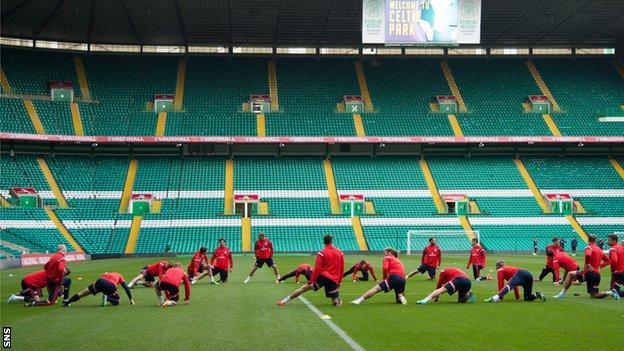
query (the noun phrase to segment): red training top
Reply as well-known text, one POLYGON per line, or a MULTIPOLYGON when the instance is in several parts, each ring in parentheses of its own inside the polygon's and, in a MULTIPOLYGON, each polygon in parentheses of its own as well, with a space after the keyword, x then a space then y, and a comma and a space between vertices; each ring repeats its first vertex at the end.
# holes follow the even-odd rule
POLYGON ((154 277, 159 276, 157 277, 161 277, 167 269, 168 262, 166 261, 160 261, 156 263, 151 265, 149 265, 146 269, 147 273, 154 277))
POLYGON ((374 280, 377 280, 373 265, 368 261, 364 261, 366 262, 362 266, 361 262, 359 262, 352 266, 353 271, 352 276, 352 280, 356 280, 358 271, 366 272, 370 272, 374 280))
POLYGON ((486 253, 482 246, 479 244, 477 244, 471 248, 470 253, 469 262, 468 260, 467 268, 468 268, 472 265, 480 266, 485 269, 486 263, 486 253))
POLYGON ((616 243, 614 246, 612 246, 609 252, 609 257, 611 261, 611 273, 620 273, 624 272, 624 246, 616 243))
POLYGON ((553 267, 555 279, 558 282, 560 278, 560 268, 563 268, 567 272, 579 269, 578 263, 566 253, 562 251, 555 253, 553 260, 553 267))
POLYGON ((463 277, 468 278, 468 275, 460 269, 459 268, 451 267, 447 267, 441 271, 437 282, 436 289, 437 289, 450 282, 454 279, 458 277, 463 277))
MULTIPOLYGON (((502 290, 505 285, 505 281, 509 281, 520 269, 520 268, 512 266, 504 266, 498 270, 497 276, 498 280, 498 291, 502 290)), ((518 288, 517 286, 514 290, 515 298, 518 300, 520 297, 518 288)))
POLYGON ((23 280, 30 288, 33 288, 38 289, 43 288, 47 286, 48 279, 47 274, 45 270, 41 270, 41 271, 32 272, 24 277, 23 280))
POLYGON ((185 288, 185 301, 188 301, 190 298, 191 290, 190 285, 190 281, 187 274, 179 267, 172 267, 165 272, 161 279, 161 282, 170 284, 179 287, 183 281, 185 288))
POLYGON ((100 277, 112 283, 116 286, 124 282, 125 281, 122 275, 118 273, 114 272, 109 272, 102 274, 100 277))
POLYGON ((45 270, 49 279, 54 282, 57 283, 61 282, 65 274, 65 262, 66 264, 65 254, 61 253, 62 252, 58 252, 52 256, 44 266, 44 270, 45 270))
POLYGON ((406 274, 403 263, 399 259, 393 255, 385 255, 382 262, 383 279, 385 279, 391 275, 397 275, 404 278, 406 274))
MULTIPOLYGON (((551 245, 546 246, 546 252, 551 251, 555 252, 553 253, 561 252, 564 250, 561 247, 561 246, 553 244, 549 244, 551 245)), ((546 267, 549 268, 553 268, 553 257, 550 256, 546 256, 546 267)))
POLYGON ((221 247, 219 246, 214 252, 211 259, 212 265, 225 271, 233 267, 233 262, 231 250, 227 247, 221 247))
POLYGON ((588 269, 587 265, 591 265, 591 270, 598 273, 600 272, 600 268, 604 267, 610 264, 610 259, 606 255, 603 250, 594 243, 590 243, 588 247, 585 248, 585 271, 589 270, 588 269))
POLYGON ((264 238, 264 239, 256 241, 254 250, 255 252, 255 257, 258 259, 268 259, 272 257, 273 255, 273 246, 272 242, 268 238, 264 238))
POLYGON ((309 275, 312 273, 313 269, 314 268, 310 265, 305 263, 301 264, 295 269, 295 279, 298 283, 299 281, 300 274, 301 275, 309 275))
POLYGON ((188 272, 190 273, 197 274, 203 263, 207 263, 208 261, 207 255, 204 254, 199 251, 197 251, 192 258, 192 259, 188 267, 188 272))
POLYGON ((422 258, 421 259, 421 263, 422 263, 435 268, 439 266, 441 262, 442 257, 440 248, 436 245, 431 244, 426 246, 423 250, 422 258))
POLYGON ((309 284, 316 284, 319 274, 331 280, 340 285, 344 272, 344 257, 343 252, 331 244, 327 244, 324 249, 318 252, 312 275, 309 284))

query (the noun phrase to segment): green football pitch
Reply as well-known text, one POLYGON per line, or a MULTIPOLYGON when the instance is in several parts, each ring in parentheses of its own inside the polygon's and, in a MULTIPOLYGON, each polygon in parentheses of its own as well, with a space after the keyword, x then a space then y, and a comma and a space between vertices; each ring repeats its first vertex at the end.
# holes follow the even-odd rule
MULTIPOLYGON (((395 350, 416 349, 443 350, 537 349, 562 350, 617 349, 616 342, 621 336, 624 324, 624 302, 608 298, 604 300, 591 300, 585 292, 585 286, 573 286, 564 301, 550 298, 560 290, 550 282, 535 283, 535 288, 549 297, 547 303, 515 301, 511 292, 503 302, 495 304, 482 301, 496 292, 496 281, 473 282, 473 290, 478 298, 477 304, 457 304, 455 296, 442 295, 439 302, 421 306, 414 303, 433 290, 436 282, 426 281, 421 274, 409 280, 406 288, 407 306, 394 303, 394 294, 378 294, 358 307, 347 304, 373 286, 373 282, 352 282, 346 278, 341 289, 344 305, 340 308, 333 307, 321 291, 303 295, 311 304, 330 318, 323 320, 300 300, 291 301, 286 307, 279 307, 275 303, 299 286, 292 280, 275 285, 273 273, 266 267, 258 271, 249 284, 242 283, 254 261, 251 256, 235 256, 235 267, 229 283, 215 286, 204 280, 193 286, 190 304, 169 308, 159 308, 153 288, 133 288, 136 305, 131 306, 120 288, 121 306, 100 307, 100 297, 89 296, 66 308, 54 307, 26 308, 21 304, 6 304, 6 297, 18 290, 22 276, 39 268, 5 270, 1 272, 1 324, 12 328, 13 349, 117 350, 124 349, 159 350, 180 350, 192 348, 230 350, 348 350, 353 348, 339 335, 341 331, 364 350, 395 350), (331 322, 338 328, 331 328, 327 321, 331 322)), ((84 288, 105 271, 118 271, 128 279, 137 274, 141 267, 158 260, 154 258, 91 261, 72 264, 72 294, 84 288)), ((527 268, 537 275, 543 265, 544 258, 524 255, 509 255, 504 258, 508 264, 527 268)), ((304 262, 313 263, 314 256, 278 256, 274 257, 283 274, 304 262)), ((468 255, 444 255, 443 266, 465 267, 468 255)), ((350 255, 346 257, 347 266, 365 258, 380 267, 381 255, 350 255)), ((408 271, 418 266, 419 256, 401 256, 408 271)), ((491 255, 488 259, 488 273, 495 274, 491 270, 499 256, 491 255)), ((601 288, 607 289, 608 274, 605 268, 601 288)), ((186 266, 190 257, 178 257, 186 266)))

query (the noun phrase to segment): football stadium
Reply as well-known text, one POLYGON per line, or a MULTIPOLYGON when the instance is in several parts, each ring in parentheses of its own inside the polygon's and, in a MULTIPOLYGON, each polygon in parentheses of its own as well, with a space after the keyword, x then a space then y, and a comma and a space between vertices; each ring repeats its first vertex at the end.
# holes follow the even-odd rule
POLYGON ((2 0, 1 7, 0 58, 0 309, 4 348, 20 350, 185 350, 204 347, 220 350, 522 350, 624 350, 624 2, 620 0, 561 0, 539 1, 493 0, 115 0, 2 0))

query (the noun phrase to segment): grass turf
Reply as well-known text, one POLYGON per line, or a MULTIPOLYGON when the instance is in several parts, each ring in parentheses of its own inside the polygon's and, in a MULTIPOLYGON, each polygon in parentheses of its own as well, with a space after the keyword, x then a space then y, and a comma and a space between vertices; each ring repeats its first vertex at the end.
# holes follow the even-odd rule
MULTIPOLYGON (((259 270, 249 284, 242 283, 253 263, 251 256, 236 256, 235 269, 228 284, 213 286, 203 280, 193 287, 190 305, 159 309, 153 288, 133 288, 136 305, 130 306, 121 288, 122 301, 120 306, 99 307, 101 295, 86 297, 67 308, 55 307, 25 308, 20 304, 1 303, 1 324, 12 327, 14 349, 63 348, 67 350, 104 349, 188 349, 192 347, 212 347, 223 350, 267 349, 316 350, 348 349, 347 344, 300 301, 292 301, 283 309, 274 304, 297 287, 293 279, 279 285, 274 284, 273 272, 266 268, 259 270)), ((335 309, 321 291, 303 295, 366 350, 411 349, 421 348, 450 350, 543 348, 548 345, 549 350, 570 350, 591 349, 616 349, 616 329, 624 322, 624 301, 606 300, 591 300, 585 292, 585 286, 573 286, 566 299, 559 301, 550 297, 560 290, 549 282, 536 283, 534 287, 549 296, 547 303, 514 301, 512 292, 502 303, 493 304, 481 302, 496 292, 496 281, 472 283, 479 302, 473 305, 455 303, 456 296, 443 295, 439 302, 421 306, 414 303, 434 289, 435 282, 425 281, 421 274, 409 280, 406 292, 409 304, 405 306, 394 304, 394 293, 381 293, 359 306, 352 306, 347 303, 372 287, 374 283, 344 281, 341 292, 345 306, 335 309)), ((117 271, 129 280, 145 265, 158 259, 122 259, 72 263, 72 294, 84 288, 105 271, 117 271)), ((3 299, 18 291, 22 275, 40 268, 2 270, 0 291, 3 299)), ((527 268, 537 275, 543 265, 544 257, 511 255, 504 257, 509 264, 527 268)), ((276 256, 276 262, 285 274, 302 262, 313 263, 314 256, 276 256)), ((444 255, 444 266, 466 267, 467 255, 444 255)), ((371 260, 376 266, 380 265, 381 255, 352 255, 345 258, 348 266, 361 259, 371 260)), ((416 268, 420 258, 415 256, 402 256, 407 270, 416 268)), ((503 257, 491 255, 488 259, 488 274, 496 260, 503 257)), ((602 288, 607 289, 608 273, 604 270, 602 288)), ((189 257, 178 257, 186 265, 189 257)))

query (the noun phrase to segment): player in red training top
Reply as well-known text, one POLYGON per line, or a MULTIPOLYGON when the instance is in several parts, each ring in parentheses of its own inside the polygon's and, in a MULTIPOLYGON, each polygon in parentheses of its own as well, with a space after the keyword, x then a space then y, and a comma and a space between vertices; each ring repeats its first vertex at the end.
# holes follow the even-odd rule
POLYGON ((279 282, 282 282, 294 276, 295 278, 296 283, 300 283, 299 279, 302 274, 306 279, 308 282, 310 279, 311 275, 313 271, 313 267, 308 264, 304 263, 299 265, 298 265, 296 269, 289 273, 282 276, 279 280, 279 282))
POLYGON ((83 297, 90 295, 96 295, 101 292, 103 294, 102 299, 101 306, 105 306, 109 303, 114 306, 119 305, 120 296, 117 291, 117 285, 121 285, 124 289, 127 295, 131 305, 135 304, 130 290, 121 274, 113 272, 103 274, 93 283, 85 289, 74 295, 68 300, 63 302, 64 307, 69 306, 70 304, 79 300, 83 297))
POLYGON ((339 290, 344 272, 344 255, 342 251, 332 245, 333 237, 325 234, 324 239, 325 248, 317 253, 316 261, 310 281, 304 286, 296 290, 291 294, 277 303, 278 305, 283 306, 289 301, 298 297, 307 291, 312 290, 316 291, 324 287, 326 297, 331 298, 334 306, 338 307, 342 305, 342 301, 339 295, 339 290))
POLYGON ((432 280, 435 279, 437 267, 441 266, 441 258, 442 260, 441 250, 439 246, 437 246, 437 242, 436 238, 432 237, 429 240, 429 244, 423 250, 421 261, 421 266, 416 270, 409 273, 405 278, 409 278, 416 274, 421 273, 423 274, 427 272, 429 276, 428 280, 432 280))
POLYGON ((458 293, 458 303, 466 303, 464 302, 476 303, 476 298, 471 291, 471 281, 466 273, 458 268, 452 267, 447 267, 441 271, 438 280, 435 290, 422 300, 417 301, 417 304, 425 304, 432 300, 438 301, 438 298, 445 293, 452 295, 456 292, 458 293))
POLYGON ((128 286, 129 288, 133 288, 137 284, 141 284, 146 287, 154 287, 155 279, 161 277, 167 269, 171 268, 172 263, 165 261, 160 261, 153 264, 144 267, 138 275, 132 279, 128 286))
POLYGON ((610 265, 612 277, 610 287, 611 289, 610 294, 615 298, 624 297, 624 245, 618 244, 618 237, 615 233, 608 236, 607 244, 610 245, 609 256, 612 265, 610 265))
POLYGON ((393 289, 395 293, 395 301, 404 305, 406 305, 407 301, 404 295, 405 286, 406 282, 405 278, 405 272, 403 263, 398 258, 398 251, 392 248, 386 248, 384 251, 384 257, 382 262, 383 276, 383 281, 375 286, 371 289, 355 300, 349 302, 354 305, 358 305, 381 291, 388 292, 393 289))
POLYGON ((219 274, 220 279, 219 280, 220 283, 226 283, 228 279, 229 274, 233 269, 233 262, 231 250, 226 245, 224 237, 218 240, 219 246, 215 250, 212 256, 211 261, 212 268, 211 272, 213 276, 219 274))
POLYGON ((361 261, 352 266, 350 269, 343 273, 343 277, 347 277, 351 273, 353 282, 362 281, 369 281, 369 272, 373 279, 377 282, 377 279, 373 265, 369 261, 361 260, 361 261), (361 277, 358 276, 358 272, 363 272, 361 277))
POLYGON ((201 247, 193 256, 187 270, 190 281, 191 279, 191 284, 195 284, 197 281, 205 276, 208 276, 210 280, 210 284, 215 284, 210 264, 208 258, 206 254, 208 250, 206 247, 201 247))
POLYGON ((473 277, 476 281, 487 280, 491 280, 491 276, 487 275, 481 276, 480 271, 486 268, 486 254, 485 250, 479 243, 478 238, 472 238, 472 247, 470 251, 470 255, 468 263, 466 268, 468 269, 472 266, 473 277))
MULTIPOLYGON (((600 268, 610 265, 610 260, 606 255, 603 250, 596 245, 596 236, 592 235, 588 235, 588 246, 584 249, 585 257, 585 263, 583 271, 576 274, 575 277, 581 282, 585 281, 587 285, 587 293, 593 298, 597 298, 601 299, 609 295, 608 294, 599 292, 599 287, 601 278, 600 273, 600 268)), ((560 299, 565 297, 566 293, 570 286, 573 278, 569 273, 564 283, 564 286, 560 293, 554 296, 554 298, 560 299)))
POLYGON ((175 262, 173 266, 165 272, 161 278, 155 285, 156 294, 159 299, 159 305, 163 307, 173 306, 177 305, 179 298, 179 286, 184 282, 185 292, 185 298, 184 303, 188 304, 190 300, 191 290, 189 277, 182 269, 182 264, 179 262, 175 262), (162 293, 164 290, 166 299, 163 298, 162 293))
MULTIPOLYGON (((61 291, 64 295, 64 302, 69 298, 71 279, 67 276, 63 278, 60 290, 56 288, 56 285, 52 286, 52 291, 45 269, 27 274, 21 281, 21 291, 17 294, 12 294, 7 301, 9 303, 19 301, 23 301, 27 303, 27 306, 50 306, 56 304, 57 296, 61 291), (42 289, 48 287, 48 300, 41 300, 42 293, 42 289)), ((65 267, 66 275, 70 274, 69 267, 65 267)))
POLYGON ((514 290, 516 300, 520 299, 518 288, 519 286, 523 287, 524 297, 524 301, 533 301, 538 299, 544 302, 546 301, 545 295, 538 291, 534 295, 532 291, 534 279, 531 273, 526 270, 511 266, 506 266, 504 261, 501 260, 496 263, 496 267, 498 272, 498 285, 499 293, 484 301, 489 302, 497 302, 503 299, 503 298, 509 291, 514 290), (508 283, 505 285, 505 280, 508 283))
POLYGON ((263 232, 259 233, 257 241, 255 242, 254 251, 256 259, 254 266, 250 272, 248 276, 244 281, 244 283, 248 283, 255 272, 265 264, 273 269, 276 279, 275 283, 279 283, 280 278, 279 271, 277 266, 273 260, 273 255, 274 251, 272 242, 262 233, 263 232))
POLYGON ((549 256, 548 253, 552 251, 553 253, 562 252, 563 248, 561 247, 560 240, 557 236, 552 239, 552 244, 548 245, 545 250, 547 254, 545 266, 543 268, 538 279, 535 281, 541 281, 549 274, 553 274, 553 282, 558 285, 559 280, 555 278, 559 275, 559 272, 555 273, 553 266, 553 256, 549 256))

